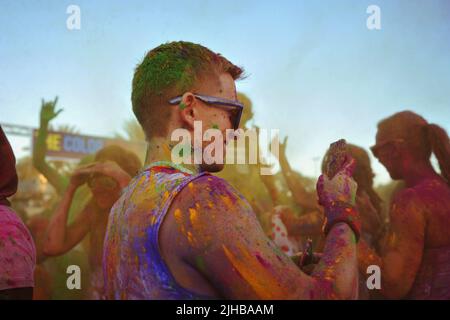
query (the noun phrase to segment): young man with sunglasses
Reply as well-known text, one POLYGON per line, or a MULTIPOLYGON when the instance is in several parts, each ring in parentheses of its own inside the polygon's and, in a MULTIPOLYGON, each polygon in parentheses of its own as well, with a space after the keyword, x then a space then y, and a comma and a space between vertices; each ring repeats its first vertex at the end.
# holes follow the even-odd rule
POLYGON ((49 224, 43 248, 44 254, 50 256, 59 256, 69 251, 79 243, 89 234, 89 249, 88 256, 90 268, 90 287, 87 294, 90 299, 103 299, 103 277, 101 265, 102 264, 103 242, 109 213, 111 208, 119 197, 122 189, 128 184, 131 179, 140 169, 141 163, 135 154, 115 145, 111 145, 99 150, 96 155, 94 163, 80 167, 75 170, 56 210, 49 224), (88 185, 92 194, 92 198, 80 213, 75 217, 73 222, 67 224, 69 211, 74 199, 74 195, 77 189, 84 184, 88 185))
POLYGON ((171 132, 180 128, 188 129, 194 136, 194 121, 201 121, 203 132, 212 127, 224 132, 238 126, 242 106, 237 100, 235 81, 241 77, 243 70, 223 57, 200 45, 187 42, 170 42, 151 50, 135 70, 132 94, 133 111, 146 133, 148 144, 146 167, 131 182, 111 211, 104 246, 103 264, 107 299, 185 299, 218 298, 241 299, 307 299, 354 298, 357 291, 356 239, 360 233, 353 201, 356 186, 349 176, 353 165, 349 164, 332 179, 322 178, 319 187, 319 196, 326 209, 328 219, 325 228, 328 237, 323 259, 311 277, 304 273, 266 237, 247 200, 225 181, 210 174, 223 169, 223 163, 202 163, 197 166, 182 166, 171 162, 172 147, 171 132))

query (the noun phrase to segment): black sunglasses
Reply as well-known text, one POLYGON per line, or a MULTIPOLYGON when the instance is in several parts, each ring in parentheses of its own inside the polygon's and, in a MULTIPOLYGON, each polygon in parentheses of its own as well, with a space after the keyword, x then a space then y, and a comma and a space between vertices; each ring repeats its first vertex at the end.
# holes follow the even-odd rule
MULTIPOLYGON (((217 107, 232 108, 236 110, 236 113, 233 126, 236 131, 239 127, 240 120, 244 106, 240 101, 230 100, 222 98, 204 95, 196 94, 192 94, 197 98, 205 103, 214 105, 217 107)), ((180 104, 182 100, 182 96, 178 96, 168 100, 169 104, 174 105, 180 104)))

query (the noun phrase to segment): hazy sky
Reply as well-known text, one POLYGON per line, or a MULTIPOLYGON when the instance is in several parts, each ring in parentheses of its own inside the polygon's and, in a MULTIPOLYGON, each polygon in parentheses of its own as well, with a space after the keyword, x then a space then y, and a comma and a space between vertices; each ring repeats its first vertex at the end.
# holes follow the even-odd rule
MULTIPOLYGON (((265 128, 279 128, 282 136, 289 135, 288 155, 294 167, 306 174, 315 175, 314 157, 322 156, 329 143, 341 137, 366 148, 374 143, 377 121, 393 113, 406 109, 413 110, 450 131, 450 0, 385 1, 374 0, 334 1, 212 1, 111 1, 36 1, 0 0, 0 122, 38 127, 41 98, 51 99, 57 94, 64 111, 54 123, 75 125, 84 134, 108 136, 121 129, 124 120, 132 118, 130 92, 133 69, 149 49, 167 41, 185 40, 203 44, 245 68, 249 77, 237 84, 239 90, 249 95, 255 107, 255 124, 265 128), (366 28, 367 8, 371 3, 381 7, 381 31, 371 31, 366 28), (72 3, 81 8, 81 30, 70 31, 66 28, 67 8, 72 3)), ((28 153, 22 149, 29 144, 29 139, 10 136, 16 153, 20 156, 28 153)), ((389 180, 386 172, 375 159, 373 164, 379 183, 389 180)))

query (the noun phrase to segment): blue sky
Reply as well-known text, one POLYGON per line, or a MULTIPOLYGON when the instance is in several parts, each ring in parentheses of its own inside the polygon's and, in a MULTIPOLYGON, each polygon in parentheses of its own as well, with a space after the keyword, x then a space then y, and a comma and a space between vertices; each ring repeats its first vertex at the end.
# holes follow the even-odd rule
MULTIPOLYGON (((314 157, 322 156, 329 143, 341 137, 366 148, 374 143, 377 121, 400 110, 410 109, 450 131, 450 2, 445 0, 371 1, 358 0, 324 1, 213 1, 116 1, 17 1, 1 0, 0 8, 0 122, 37 126, 41 98, 51 99, 57 94, 63 111, 54 124, 72 124, 85 134, 108 136, 121 129, 123 122, 132 117, 130 97, 133 69, 149 49, 167 41, 184 40, 203 44, 245 68, 249 77, 237 84, 239 90, 249 95, 255 107, 255 124, 265 128, 279 128, 282 136, 289 135, 288 155, 294 167, 309 175, 315 174, 314 157), (81 8, 81 30, 69 31, 66 27, 66 9, 72 3, 81 8), (367 8, 372 3, 381 8, 381 31, 371 31, 366 28, 367 8)), ((10 137, 18 156, 26 154, 23 148, 29 143, 29 139, 10 137)), ((386 171, 374 159, 373 166, 378 176, 376 182, 389 181, 386 171)))

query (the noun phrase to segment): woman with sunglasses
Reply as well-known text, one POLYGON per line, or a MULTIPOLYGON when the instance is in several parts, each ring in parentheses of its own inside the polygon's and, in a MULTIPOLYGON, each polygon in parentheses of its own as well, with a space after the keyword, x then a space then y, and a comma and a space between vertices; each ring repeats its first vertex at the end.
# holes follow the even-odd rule
POLYGON ((47 230, 47 235, 44 245, 44 253, 49 256, 57 256, 66 253, 83 240, 85 236, 89 234, 89 249, 88 256, 91 269, 89 295, 90 299, 101 299, 103 295, 103 275, 101 270, 103 249, 103 241, 108 220, 110 209, 119 197, 122 190, 141 167, 141 163, 136 155, 118 146, 112 145, 104 148, 97 152, 94 163, 78 168, 72 175, 70 182, 52 219, 47 230), (92 194, 92 198, 71 224, 67 226, 68 213, 73 201, 74 194, 78 188, 84 184, 88 185, 92 194))
POLYGON ((404 180, 406 187, 395 195, 390 207, 390 226, 381 249, 378 253, 361 240, 358 246, 358 255, 361 271, 366 271, 369 265, 378 265, 381 270, 381 292, 386 298, 435 299, 450 299, 450 146, 449 138, 445 130, 438 126, 427 122, 424 118, 410 111, 403 111, 379 122, 375 146, 371 148, 375 156, 386 168, 394 180, 404 180), (430 157, 433 152, 440 165, 441 174, 437 174, 430 161, 430 157))

